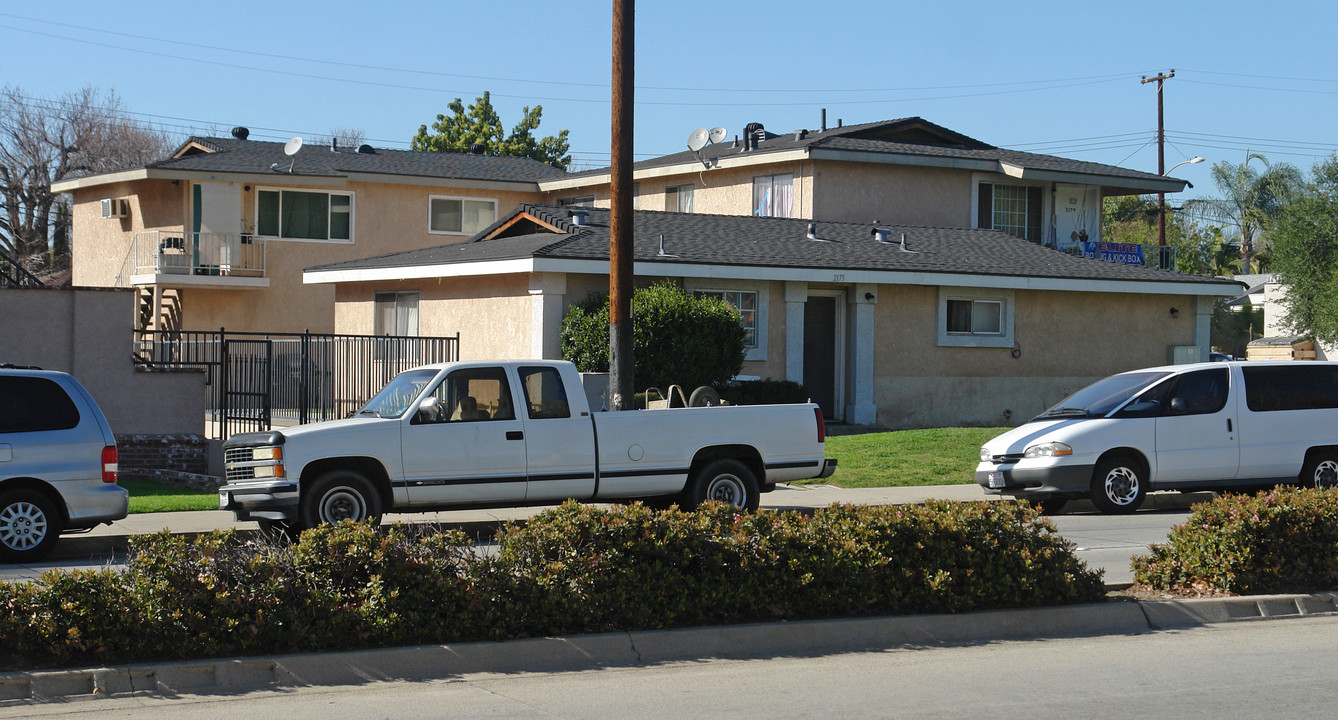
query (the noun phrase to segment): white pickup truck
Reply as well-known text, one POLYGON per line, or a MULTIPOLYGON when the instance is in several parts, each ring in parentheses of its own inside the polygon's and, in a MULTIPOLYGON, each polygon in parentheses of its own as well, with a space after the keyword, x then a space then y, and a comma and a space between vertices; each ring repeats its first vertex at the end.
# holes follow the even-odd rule
POLYGON ((712 498, 751 510, 779 482, 830 476, 837 461, 824 458, 825 425, 816 404, 708 407, 592 413, 576 366, 562 361, 529 360, 448 363, 415 368, 399 375, 356 415, 346 419, 231 437, 224 445, 226 484, 219 489, 220 508, 233 511, 236 518, 292 531, 342 519, 376 519, 384 512, 412 512, 462 508, 552 504, 569 498, 597 502, 635 499, 674 500, 688 508, 712 498))

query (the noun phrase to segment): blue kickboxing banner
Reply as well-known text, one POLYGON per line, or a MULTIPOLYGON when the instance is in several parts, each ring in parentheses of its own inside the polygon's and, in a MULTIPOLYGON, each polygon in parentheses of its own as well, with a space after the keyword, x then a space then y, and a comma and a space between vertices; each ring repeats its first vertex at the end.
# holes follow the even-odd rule
POLYGON ((1143 245, 1133 244, 1098 242, 1082 242, 1084 257, 1132 265, 1144 265, 1143 245))

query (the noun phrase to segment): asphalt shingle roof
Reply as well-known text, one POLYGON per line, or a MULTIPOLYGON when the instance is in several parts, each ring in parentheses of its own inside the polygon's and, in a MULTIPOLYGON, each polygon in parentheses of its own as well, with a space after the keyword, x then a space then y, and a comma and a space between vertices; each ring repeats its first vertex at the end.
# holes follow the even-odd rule
MULTIPOLYGON (((1235 281, 1071 256, 995 230, 941 228, 889 225, 891 243, 881 243, 872 233, 872 225, 794 219, 644 211, 635 211, 633 226, 633 254, 636 262, 747 267, 798 268, 844 271, 860 270, 1065 279, 1238 285, 1235 281), (810 223, 821 242, 807 239, 810 223), (660 254, 660 235, 664 241, 666 257, 660 254), (900 239, 905 234, 907 250, 901 250, 900 239)), ((309 268, 313 271, 404 267, 528 258, 609 260, 609 209, 587 208, 587 226, 573 225, 565 207, 525 204, 466 242, 309 268), (522 213, 557 228, 558 233, 518 224, 510 226, 515 235, 497 231, 522 213)))
MULTIPOLYGON (((744 151, 741 139, 737 148, 732 142, 713 143, 700 150, 701 158, 705 160, 736 156, 742 153, 776 153, 800 149, 829 149, 900 155, 942 157, 986 161, 1000 161, 1026 168, 1095 175, 1104 175, 1136 180, 1165 181, 1163 176, 1114 166, 999 148, 961 134, 917 117, 899 119, 830 128, 824 131, 805 131, 803 138, 795 133, 773 134, 758 143, 756 149, 744 151)), ((635 163, 635 170, 697 162, 697 157, 687 150, 635 163)), ((598 176, 609 172, 608 168, 568 175, 572 177, 598 176)))
POLYGON ((565 177, 566 172, 530 158, 380 149, 361 154, 351 147, 342 147, 334 153, 328 145, 304 144, 294 157, 284 155, 284 143, 229 138, 195 137, 186 142, 208 148, 210 152, 199 151, 149 164, 149 168, 210 172, 269 173, 284 175, 291 162, 294 176, 341 177, 351 173, 381 174, 431 178, 521 182, 535 182, 565 177), (278 172, 271 169, 277 162, 278 172))

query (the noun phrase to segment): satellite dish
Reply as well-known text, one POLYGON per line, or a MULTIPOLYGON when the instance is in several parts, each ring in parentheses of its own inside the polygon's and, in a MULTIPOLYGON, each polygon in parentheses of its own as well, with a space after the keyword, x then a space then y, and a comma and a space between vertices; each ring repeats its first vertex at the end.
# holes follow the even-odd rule
POLYGON ((709 139, 709 134, 707 128, 698 128, 691 133, 687 141, 687 146, 692 152, 696 153, 706 146, 709 139))
POLYGON ((718 143, 724 140, 727 135, 727 130, 723 127, 714 127, 709 132, 709 139, 711 143, 718 143))
POLYGON ((289 156, 295 155, 303 145, 303 139, 299 136, 294 136, 285 143, 284 149, 284 153, 289 156))

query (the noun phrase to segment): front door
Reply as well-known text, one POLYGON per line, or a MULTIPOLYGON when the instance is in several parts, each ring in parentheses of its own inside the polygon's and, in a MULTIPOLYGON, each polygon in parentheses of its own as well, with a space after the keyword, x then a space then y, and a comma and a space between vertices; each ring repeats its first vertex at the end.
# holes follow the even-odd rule
POLYGON ((813 402, 819 405, 825 418, 829 420, 836 419, 836 392, 837 372, 836 358, 838 351, 837 298, 832 296, 819 296, 809 295, 804 307, 803 385, 807 388, 813 402))
POLYGON ((433 392, 439 406, 434 415, 414 417, 404 425, 401 438, 403 466, 409 502, 416 505, 461 504, 524 501, 526 489, 526 456, 523 423, 515 416, 510 384, 503 367, 476 367, 459 369, 449 374, 433 392))
POLYGON ((1229 368, 1222 367, 1186 373, 1173 381, 1156 422, 1157 483, 1194 481, 1209 482, 1233 479, 1237 475, 1240 454, 1236 428, 1235 403, 1230 402, 1229 368))

